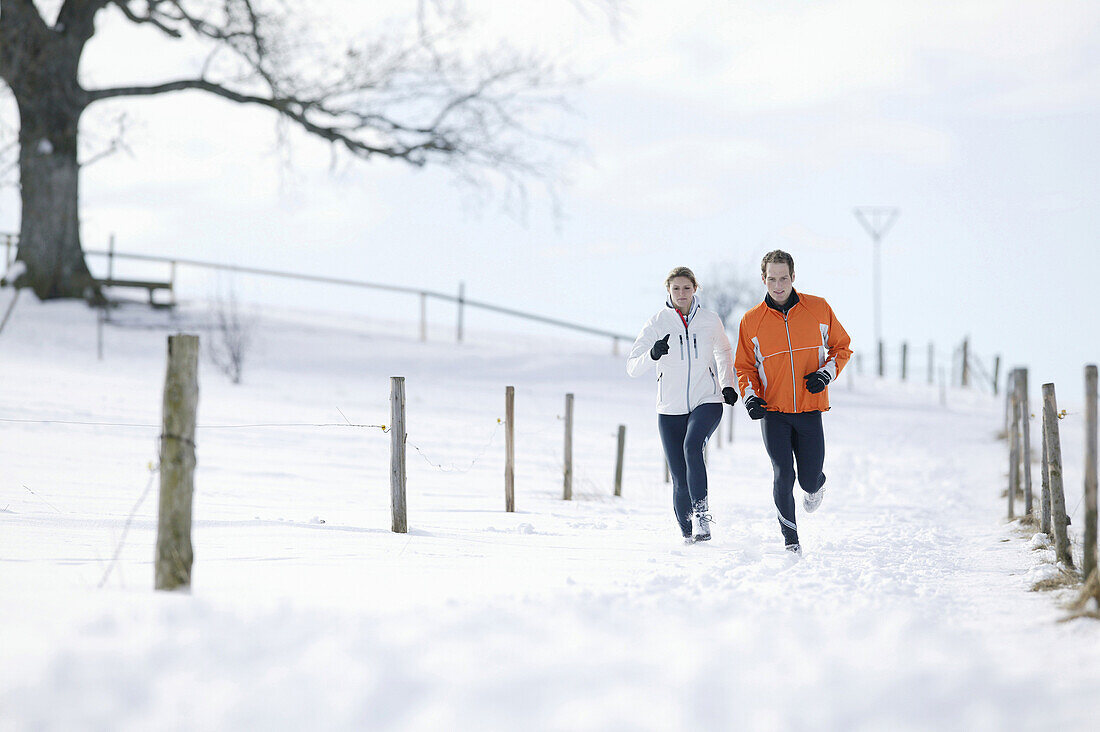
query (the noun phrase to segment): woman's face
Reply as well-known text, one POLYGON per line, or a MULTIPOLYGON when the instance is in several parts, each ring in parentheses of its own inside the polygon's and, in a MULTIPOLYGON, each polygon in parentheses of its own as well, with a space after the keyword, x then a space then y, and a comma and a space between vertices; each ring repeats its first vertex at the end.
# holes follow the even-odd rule
POLYGON ((683 276, 679 276, 672 279, 668 286, 668 289, 674 305, 682 312, 686 314, 689 309, 696 289, 690 278, 683 276))

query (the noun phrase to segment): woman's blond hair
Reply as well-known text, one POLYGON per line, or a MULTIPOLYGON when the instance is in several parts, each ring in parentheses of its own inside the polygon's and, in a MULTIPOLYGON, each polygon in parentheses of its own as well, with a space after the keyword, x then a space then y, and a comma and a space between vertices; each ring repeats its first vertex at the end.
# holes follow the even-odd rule
POLYGON ((682 266, 680 267, 676 267, 671 270, 666 278, 665 283, 666 290, 669 288, 672 280, 677 277, 687 277, 692 283, 694 288, 698 290, 699 286, 695 276, 691 269, 682 266))

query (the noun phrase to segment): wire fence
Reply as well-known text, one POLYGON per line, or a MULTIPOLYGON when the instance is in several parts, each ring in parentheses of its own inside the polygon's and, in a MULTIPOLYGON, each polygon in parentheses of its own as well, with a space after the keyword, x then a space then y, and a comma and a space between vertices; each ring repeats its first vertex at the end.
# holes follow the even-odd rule
MULTIPOLYGON (((431 299, 455 305, 457 310, 456 342, 464 340, 465 311, 467 307, 582 333, 612 339, 612 353, 618 354, 621 342, 632 343, 634 337, 566 320, 523 311, 466 297, 464 284, 460 282, 457 295, 422 288, 272 269, 222 263, 179 257, 139 254, 115 251, 113 236, 107 250, 88 249, 84 251, 85 256, 106 259, 107 275, 99 280, 104 285, 116 284, 133 286, 149 290, 149 303, 154 304, 153 289, 166 289, 173 299, 165 306, 175 305, 177 270, 184 267, 270 278, 289 280, 416 296, 420 305, 419 339, 426 342, 428 333, 427 302, 431 299), (169 266, 168 276, 161 282, 116 280, 114 276, 115 260, 161 264, 169 266)), ((18 248, 18 234, 0 233, 5 248, 3 280, 7 278, 18 248)))

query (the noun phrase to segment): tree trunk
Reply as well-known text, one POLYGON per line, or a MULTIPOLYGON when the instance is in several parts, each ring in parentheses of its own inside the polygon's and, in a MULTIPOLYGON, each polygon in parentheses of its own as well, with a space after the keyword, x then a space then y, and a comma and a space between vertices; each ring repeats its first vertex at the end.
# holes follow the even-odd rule
POLYGON ((20 115, 19 160, 22 212, 17 260, 26 266, 15 285, 30 288, 42 299, 99 296, 85 262, 80 240, 78 209, 78 124, 90 98, 79 84, 77 72, 84 45, 94 32, 93 15, 106 4, 100 1, 64 4, 55 25, 47 26, 32 2, 25 0, 5 0, 0 11, 0 77, 11 88, 20 115))
POLYGON ((15 284, 32 288, 40 299, 65 298, 91 298, 96 294, 91 275, 86 265, 80 239, 78 207, 79 164, 77 158, 77 128, 81 110, 35 109, 21 103, 20 154, 19 158, 22 207, 20 238, 17 259, 27 267, 15 284))

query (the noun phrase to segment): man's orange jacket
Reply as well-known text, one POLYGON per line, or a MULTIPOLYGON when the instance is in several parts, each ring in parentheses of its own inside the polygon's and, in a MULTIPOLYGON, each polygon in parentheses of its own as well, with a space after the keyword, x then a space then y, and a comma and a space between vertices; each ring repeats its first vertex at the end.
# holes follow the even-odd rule
POLYGON ((834 381, 851 355, 849 336, 824 298, 792 292, 797 301, 786 314, 768 304, 768 298, 747 312, 741 321, 735 359, 739 391, 743 399, 755 395, 766 401, 768 410, 789 413, 829 410, 828 389, 812 395, 806 388, 804 376, 823 368, 834 381))

